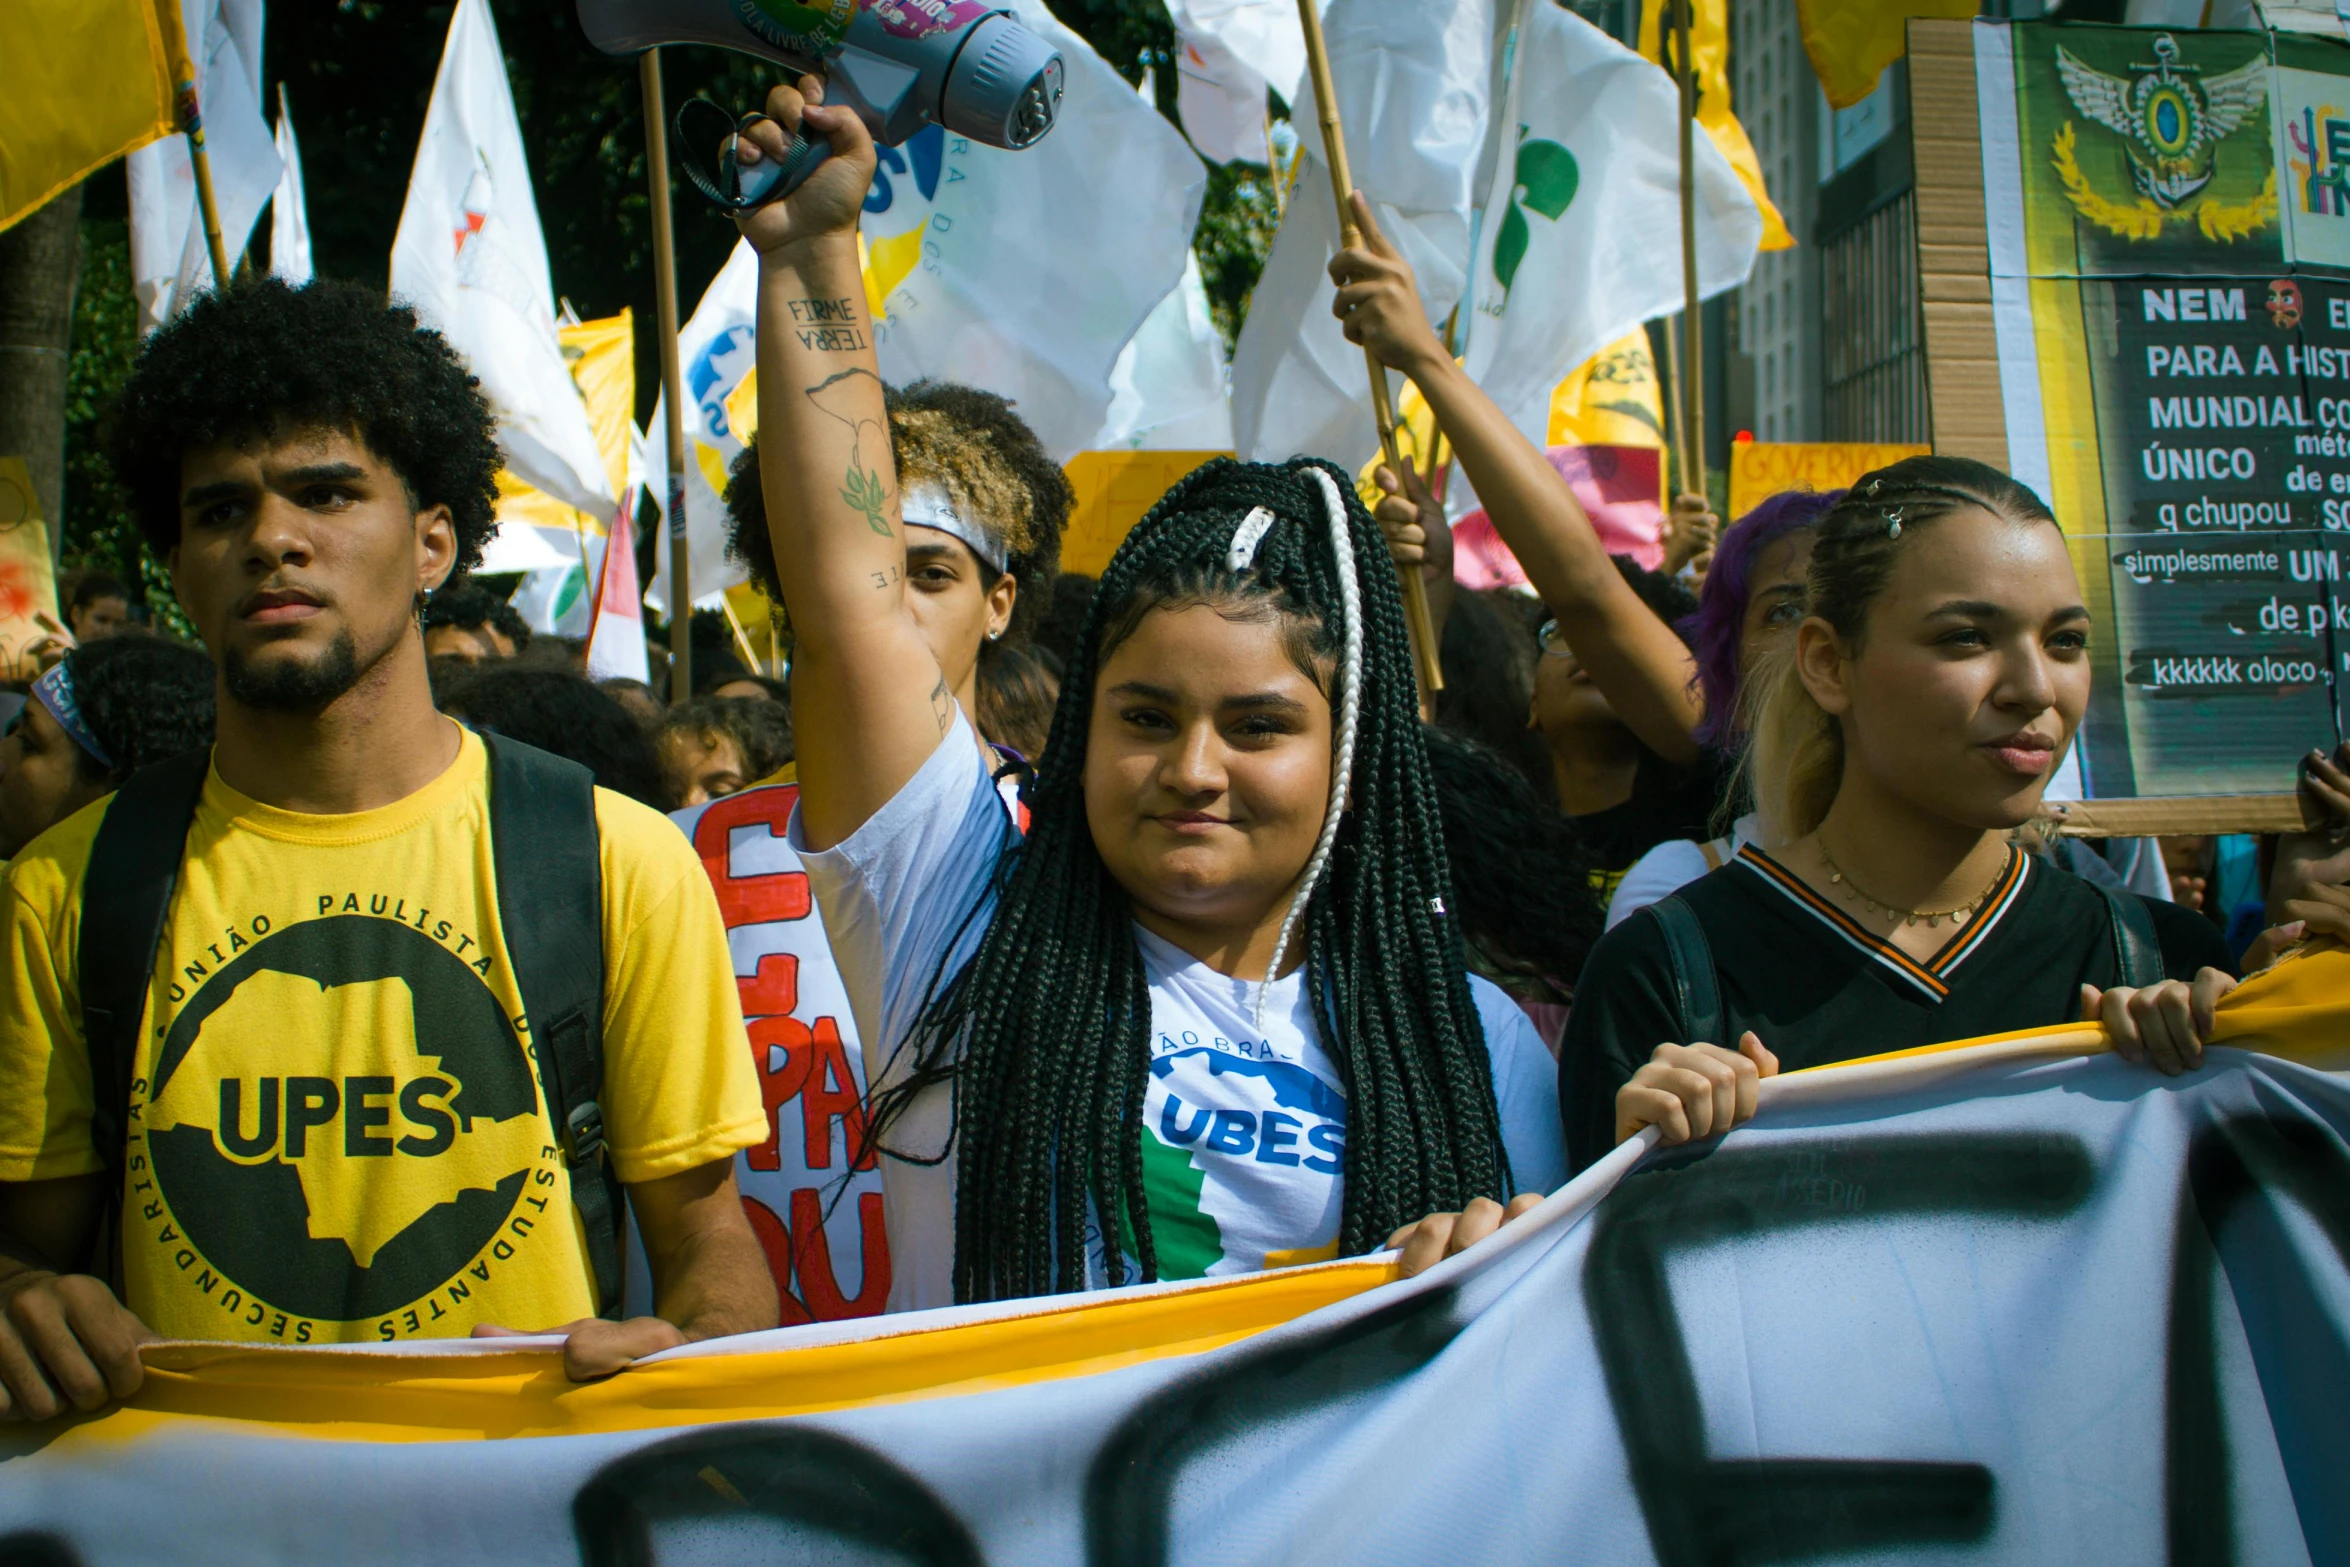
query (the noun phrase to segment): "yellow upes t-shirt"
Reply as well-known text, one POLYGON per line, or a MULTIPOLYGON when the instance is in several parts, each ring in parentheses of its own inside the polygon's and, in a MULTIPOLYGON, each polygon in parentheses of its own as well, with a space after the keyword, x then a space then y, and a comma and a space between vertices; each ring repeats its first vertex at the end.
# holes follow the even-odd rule
MULTIPOLYGON (((304 815, 262 805, 209 776, 190 835, 134 1067, 121 1232, 126 1304, 164 1337, 309 1343, 462 1336, 479 1322, 538 1330, 594 1314, 592 1278, 499 925, 484 744, 467 731, 457 761, 436 781, 393 805, 353 815, 304 815)), ((690 844, 663 816, 599 789, 605 971, 603 1112, 620 1178, 636 1184, 720 1160, 763 1138, 764 1124, 719 910, 690 844)), ((83 873, 107 800, 40 837, 8 870, 0 900, 0 1181, 48 1180, 102 1169, 90 1140, 91 1082, 76 978, 83 873)))

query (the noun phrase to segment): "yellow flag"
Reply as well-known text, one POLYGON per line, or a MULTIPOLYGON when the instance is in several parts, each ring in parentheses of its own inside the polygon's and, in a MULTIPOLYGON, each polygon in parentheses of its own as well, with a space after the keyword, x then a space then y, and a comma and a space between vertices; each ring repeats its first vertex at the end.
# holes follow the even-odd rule
MULTIPOLYGON (((590 425, 616 497, 624 491, 635 394, 632 312, 625 308, 617 315, 558 328, 560 349, 586 404, 590 425)), ((500 471, 497 513, 500 521, 601 537, 604 525, 528 485, 508 471, 500 471)))
MULTIPOLYGON (((174 86, 157 0, 7 0, 0 4, 0 230, 9 227, 103 165, 174 130, 174 86)), ((176 20, 178 0, 161 0, 176 20)))
POLYGON ((1885 68, 1906 54, 1906 22, 1911 18, 1971 19, 1979 13, 1978 0, 1797 0, 1800 30, 1813 70, 1832 108, 1849 108, 1872 92, 1885 68))
MULTIPOLYGON (((1694 0, 1691 22, 1691 48, 1696 74, 1696 118, 1760 207, 1765 227, 1760 249, 1770 251, 1792 248, 1796 242, 1769 196, 1756 153, 1732 109, 1728 73, 1727 0, 1694 0)), ((1638 49, 1646 57, 1663 65, 1669 60, 1662 43, 1670 13, 1669 0, 1644 0, 1638 49)))
POLYGON ((1553 446, 1664 447, 1662 394, 1646 331, 1635 329, 1578 367, 1555 388, 1551 401, 1546 445, 1553 446))
MULTIPOLYGON (((1664 448, 1662 392, 1645 330, 1636 328, 1570 372, 1552 391, 1545 447, 1664 448)), ((1426 475, 1431 466, 1436 430, 1433 412, 1408 380, 1396 407, 1398 454, 1426 475)), ((1357 488, 1368 506, 1375 507, 1384 496, 1374 477, 1385 458, 1376 454, 1358 471, 1357 488)), ((1664 504, 1663 463, 1659 462, 1659 504, 1664 504)))

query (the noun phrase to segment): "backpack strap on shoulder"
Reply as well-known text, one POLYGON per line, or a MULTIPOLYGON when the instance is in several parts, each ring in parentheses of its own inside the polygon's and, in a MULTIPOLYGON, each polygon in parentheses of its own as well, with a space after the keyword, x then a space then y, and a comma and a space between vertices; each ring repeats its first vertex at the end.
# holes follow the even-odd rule
POLYGON ((500 921, 550 1114, 561 1140, 601 1316, 617 1316, 622 1296, 621 1218, 624 1194, 607 1150, 601 1105, 604 968, 600 850, 592 774, 584 767, 510 739, 483 733, 490 764, 490 819, 500 921))
POLYGON ((1694 910, 1675 893, 1648 907, 1658 920, 1667 944, 1674 998, 1687 1037, 1674 1042, 1686 1045, 1699 1042, 1723 1045, 1724 1021, 1718 980, 1710 943, 1694 910))
POLYGON ((2109 912, 2118 985, 2141 988, 2162 982, 2167 975, 2158 935, 2149 910, 2139 896, 2126 890, 2090 883, 2105 899, 2109 912))
POLYGON ((117 789, 105 812, 84 869, 76 963, 83 1029, 92 1080, 92 1141, 105 1169, 118 1174, 123 1169, 138 1036, 189 832, 211 764, 211 749, 207 747, 141 769, 117 789))

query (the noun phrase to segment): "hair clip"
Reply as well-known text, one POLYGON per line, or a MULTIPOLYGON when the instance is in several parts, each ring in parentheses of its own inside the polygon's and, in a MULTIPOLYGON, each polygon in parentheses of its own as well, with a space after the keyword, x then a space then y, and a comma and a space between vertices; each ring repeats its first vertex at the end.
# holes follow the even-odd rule
POLYGON ((1865 486, 1864 494, 1872 499, 1881 492, 1884 481, 1880 478, 1874 478, 1865 486))
POLYGON ((1888 540, 1899 539, 1903 526, 1903 519, 1899 507, 1887 511, 1885 515, 1888 526, 1888 540))

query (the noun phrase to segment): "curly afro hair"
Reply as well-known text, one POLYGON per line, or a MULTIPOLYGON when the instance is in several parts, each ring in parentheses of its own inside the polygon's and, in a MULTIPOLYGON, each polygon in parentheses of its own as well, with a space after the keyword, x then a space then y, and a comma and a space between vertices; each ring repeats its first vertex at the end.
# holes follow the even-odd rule
POLYGON ((357 283, 322 279, 298 288, 270 278, 205 294, 145 343, 110 418, 105 440, 108 461, 129 493, 142 536, 159 557, 179 545, 181 464, 186 451, 219 443, 277 439, 308 429, 347 432, 399 475, 414 507, 447 506, 457 539, 459 573, 475 567, 495 525, 496 475, 501 465, 492 413, 476 379, 441 334, 421 326, 415 311, 357 283))
MULTIPOLYGON (((1008 571, 1020 588, 1005 641, 1020 644, 1050 605, 1063 531, 1075 499, 1068 480, 1006 398, 965 385, 931 379, 887 391, 886 403, 901 485, 924 479, 938 483, 959 506, 969 507, 1002 537, 1009 547, 1008 571)), ((784 603, 759 481, 757 435, 733 463, 726 494, 728 550, 774 604, 784 603)))
POLYGON ((210 657, 200 650, 159 636, 131 633, 83 645, 66 654, 66 662, 83 721, 114 762, 111 770, 84 751, 79 758, 85 776, 121 782, 143 767, 212 744, 215 727, 215 669, 210 657))

